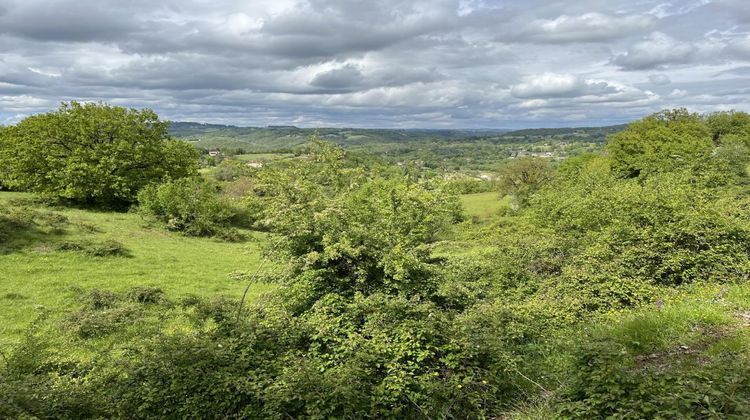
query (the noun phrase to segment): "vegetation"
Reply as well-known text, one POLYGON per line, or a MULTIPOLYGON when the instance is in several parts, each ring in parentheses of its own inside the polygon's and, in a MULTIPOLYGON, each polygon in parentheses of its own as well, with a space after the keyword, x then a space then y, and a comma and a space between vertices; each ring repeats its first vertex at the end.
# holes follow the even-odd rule
POLYGON ((151 216, 164 223, 168 230, 180 231, 193 236, 219 236, 226 239, 237 240, 242 238, 241 234, 232 227, 232 222, 237 220, 241 211, 228 200, 219 196, 218 186, 200 177, 194 178, 184 178, 159 184, 152 184, 142 189, 138 195, 139 209, 145 216, 151 216))
MULTIPOLYGON (((4 352, 21 338, 26 327, 39 315, 46 313, 49 320, 58 319, 78 305, 78 299, 92 289, 122 292, 141 286, 161 288, 169 297, 176 299, 194 295, 211 299, 218 296, 240 298, 246 286, 245 273, 255 272, 262 260, 260 247, 266 241, 264 233, 248 232, 249 240, 239 243, 230 243, 211 239, 190 237, 155 226, 148 226, 140 215, 133 213, 117 213, 47 206, 35 200, 27 193, 0 192, 0 230, 6 233, 0 241, 0 265, 3 271, 0 286, 0 311, 3 321, 0 331, 0 349, 4 352)), ((269 284, 259 282, 251 287, 249 296, 254 297, 271 288, 269 284)))
POLYGON ((135 202, 138 191, 149 183, 166 178, 179 178, 195 173, 197 153, 193 147, 169 138, 167 132, 168 123, 160 121, 153 111, 128 109, 101 104, 62 103, 58 111, 28 117, 16 125, 4 129, 0 134, 0 183, 11 188, 31 191, 79 203, 115 207, 127 206, 135 202))
MULTIPOLYGON (((226 264, 248 264, 232 275, 240 281, 228 296, 183 296, 170 282, 79 290, 66 311, 40 316, 6 355, 0 370, 0 417, 137 418, 226 417, 249 418, 743 418, 750 415, 750 253, 749 116, 737 112, 701 115, 674 109, 649 116, 612 135, 603 151, 558 160, 521 156, 498 164, 495 178, 474 180, 463 171, 447 173, 416 165, 399 165, 315 138, 295 153, 251 167, 227 159, 198 178, 185 178, 144 187, 139 196, 141 212, 186 233, 212 234, 211 230, 247 226, 261 236, 268 269, 247 270, 259 257, 232 256, 226 264), (238 291, 257 284, 269 293, 249 298, 238 291), (231 214, 223 204, 230 202, 243 210, 231 214)), ((0 224, 8 256, 26 256, 29 243, 46 237, 53 255, 113 266, 124 259, 144 262, 145 233, 218 253, 243 246, 140 227, 117 243, 104 242, 99 233, 71 233, 74 217, 112 217, 105 213, 27 205, 31 211, 14 210, 20 204, 10 201, 0 224), (92 253, 99 248, 116 252, 92 253)), ((169 279, 199 289, 209 283, 183 268, 169 279)), ((143 222, 134 214, 120 214, 111 227, 143 222)), ((16 302, 29 291, 20 284, 3 299, 16 302)))
POLYGON ((260 128, 176 122, 170 127, 170 133, 177 138, 183 139, 206 151, 219 148, 225 156, 248 154, 254 160, 264 161, 293 156, 304 150, 308 138, 315 135, 324 140, 338 145, 351 152, 362 152, 379 157, 391 163, 408 164, 444 171, 495 171, 504 160, 512 157, 535 156, 560 158, 600 150, 607 135, 623 130, 624 126, 585 128, 540 129, 512 131, 500 130, 404 130, 333 128, 307 129, 290 126, 260 128))

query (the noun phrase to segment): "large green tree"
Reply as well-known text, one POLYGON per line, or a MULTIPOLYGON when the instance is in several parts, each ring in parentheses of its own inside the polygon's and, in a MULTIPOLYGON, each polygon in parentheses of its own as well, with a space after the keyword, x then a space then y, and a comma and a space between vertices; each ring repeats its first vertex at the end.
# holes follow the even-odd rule
POLYGON ((81 203, 114 206, 123 206, 135 202, 139 190, 146 185, 167 178, 179 178, 193 174, 197 169, 198 151, 190 145, 169 138, 167 130, 169 122, 161 121, 151 109, 137 110, 103 104, 70 102, 62 104, 57 111, 28 117, 16 125, 0 130, 0 182, 12 188, 32 191, 81 203))
POLYGON ((711 131, 700 114, 691 113, 685 109, 673 109, 659 112, 630 124, 627 129, 610 137, 606 148, 612 159, 612 168, 615 174, 624 178, 644 177, 655 173, 668 172, 682 167, 691 166, 710 157, 714 145, 711 131))

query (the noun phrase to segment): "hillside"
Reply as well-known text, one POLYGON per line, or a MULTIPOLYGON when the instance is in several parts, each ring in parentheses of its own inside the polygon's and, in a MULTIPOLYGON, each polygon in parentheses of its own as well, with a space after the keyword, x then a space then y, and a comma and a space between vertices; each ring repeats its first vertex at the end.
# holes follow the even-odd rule
POLYGON ((285 153, 300 149, 312 135, 316 135, 321 139, 333 142, 347 149, 375 155, 394 163, 415 162, 419 166, 455 170, 496 170, 498 162, 510 157, 529 155, 562 158, 578 154, 599 150, 608 136, 624 129, 624 125, 600 127, 535 129, 510 131, 506 130, 403 130, 332 128, 309 129, 286 126, 278 127, 242 127, 184 122, 173 122, 170 131, 172 135, 203 149, 220 149, 232 153, 247 154, 270 153, 285 153))
MULTIPOLYGON (((94 288, 125 292, 135 287, 155 287, 174 297, 183 297, 188 295, 240 297, 246 285, 239 274, 255 270, 260 260, 259 246, 263 240, 262 234, 253 234, 253 240, 242 243, 229 243, 203 238, 191 238, 148 225, 138 214, 108 212, 43 206, 28 194, 0 192, 0 212, 11 217, 20 216, 28 223, 24 228, 5 231, 6 226, 0 223, 0 261, 3 279, 0 283, 0 313, 4 322, 0 328, 0 345, 5 346, 18 340, 30 322, 47 309, 56 316, 79 304, 79 298, 94 288)), ((269 288, 260 284, 251 288, 251 297, 261 293, 269 288)))

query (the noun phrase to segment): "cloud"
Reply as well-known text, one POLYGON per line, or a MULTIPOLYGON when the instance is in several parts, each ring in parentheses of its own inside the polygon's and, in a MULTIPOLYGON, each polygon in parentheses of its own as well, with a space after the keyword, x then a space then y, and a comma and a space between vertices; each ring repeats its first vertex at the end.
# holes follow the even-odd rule
POLYGON ((157 2, 142 0, 0 0, 0 125, 17 121, 19 116, 48 111, 64 100, 101 100, 121 105, 154 108, 163 118, 249 125, 283 124, 357 126, 520 127, 530 125, 601 124, 631 120, 669 105, 706 109, 732 106, 747 110, 750 99, 750 43, 750 20, 744 0, 728 0, 675 2, 611 0, 593 2, 456 0, 252 0, 165 0, 157 2))
POLYGON ((727 51, 731 54, 741 59, 750 60, 750 35, 743 38, 732 40, 727 46, 727 51))
POLYGON ((139 23, 131 19, 120 7, 102 2, 82 0, 76 2, 28 0, 19 2, 12 1, 10 5, 5 7, 5 12, 0 14, 0 33, 7 34, 40 41, 55 42, 71 41, 82 42, 97 40, 114 40, 126 35, 131 32, 137 30, 139 23))
POLYGON ((310 83, 313 86, 332 90, 333 91, 348 90, 360 85, 365 81, 360 70, 355 66, 351 64, 344 65, 345 66, 316 74, 310 83))
POLYGON ((603 42, 640 32, 653 26, 655 20, 652 16, 644 15, 611 15, 592 12, 576 16, 562 15, 554 19, 540 19, 530 22, 521 33, 521 37, 533 42, 554 43, 585 42, 603 42))
POLYGON ((667 85, 671 83, 671 79, 665 74, 653 74, 648 76, 649 81, 653 84, 658 85, 667 85))
POLYGON ((675 89, 667 96, 671 99, 677 99, 686 97, 689 93, 685 90, 681 89, 675 89))
POLYGON ((582 79, 577 76, 570 74, 543 73, 541 74, 525 76, 521 83, 512 86, 511 93, 515 98, 525 98, 576 97, 587 95, 598 95, 616 92, 616 88, 605 81, 587 80, 582 79))
POLYGON ((613 57, 612 62, 623 69, 630 70, 640 70, 657 68, 671 64, 682 64, 690 62, 694 57, 698 50, 695 46, 690 43, 680 41, 665 34, 660 32, 654 32, 643 40, 630 46, 626 52, 613 57))

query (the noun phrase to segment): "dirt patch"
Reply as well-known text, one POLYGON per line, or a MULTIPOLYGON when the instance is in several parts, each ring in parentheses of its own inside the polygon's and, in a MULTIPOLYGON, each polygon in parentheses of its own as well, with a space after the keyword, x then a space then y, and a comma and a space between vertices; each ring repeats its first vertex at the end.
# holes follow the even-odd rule
POLYGON ((740 311, 735 314, 735 316, 739 319, 741 327, 750 327, 750 311, 740 311))

